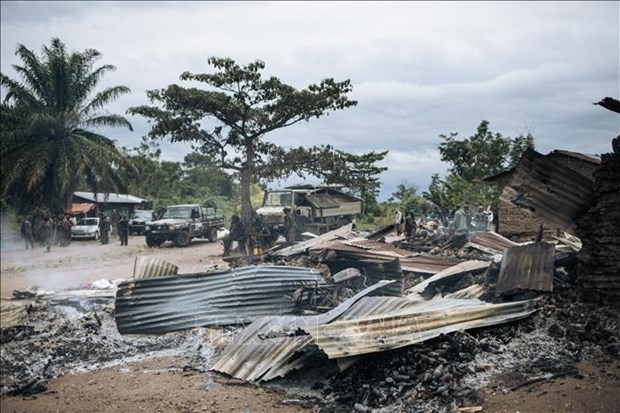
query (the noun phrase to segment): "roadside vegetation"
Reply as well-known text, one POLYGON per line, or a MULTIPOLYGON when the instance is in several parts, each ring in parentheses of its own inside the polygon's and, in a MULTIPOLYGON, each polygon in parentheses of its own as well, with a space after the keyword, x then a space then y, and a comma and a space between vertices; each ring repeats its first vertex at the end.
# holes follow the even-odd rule
POLYGON ((42 206, 59 213, 69 206, 73 191, 124 192, 150 200, 155 208, 173 204, 215 202, 228 219, 235 212, 249 222, 252 209, 259 207, 267 185, 276 179, 317 177, 327 184, 342 184, 347 192, 364 199, 365 214, 358 222, 358 228, 371 230, 391 223, 397 208, 419 216, 434 211, 451 210, 463 202, 494 207, 495 189, 480 180, 514 166, 525 149, 535 147, 531 133, 513 138, 491 131, 489 122, 483 119, 474 134, 460 141, 456 132, 438 136, 438 148, 442 160, 449 164, 449 174, 443 178, 434 173, 425 192, 419 189, 424 183, 402 182, 386 202, 378 202, 380 174, 388 169, 379 165, 388 152, 346 153, 331 145, 282 147, 267 140, 270 132, 355 106, 357 102, 347 97, 354 87, 349 80, 338 81, 328 78, 299 90, 274 77, 263 77, 264 62, 256 61, 243 66, 229 58, 212 57, 207 60, 211 71, 207 73, 181 73, 180 80, 193 86, 170 85, 147 92, 148 105, 129 108, 128 113, 148 118, 153 127, 137 147, 119 147, 115 141, 101 134, 101 127, 132 128, 126 117, 105 111, 106 105, 131 90, 124 85, 98 89, 101 79, 116 68, 110 64, 95 65, 102 55, 93 49, 70 53, 63 42, 54 38, 39 55, 20 44, 15 53, 21 64, 14 65, 19 81, 0 73, 4 99, 1 104, 2 212, 14 211, 18 215, 42 206), (181 163, 162 160, 160 144, 162 140, 192 143, 192 150, 181 163))

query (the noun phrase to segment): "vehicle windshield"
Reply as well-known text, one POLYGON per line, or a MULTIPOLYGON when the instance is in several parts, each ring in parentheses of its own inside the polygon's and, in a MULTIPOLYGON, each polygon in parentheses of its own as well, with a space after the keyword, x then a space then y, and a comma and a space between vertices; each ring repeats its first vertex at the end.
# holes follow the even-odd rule
POLYGON ((137 210, 133 215, 132 219, 133 218, 138 218, 151 219, 152 217, 152 211, 144 210, 137 210))
POLYGON ((163 214, 162 219, 187 219, 191 218, 191 213, 192 207, 188 206, 181 207, 169 207, 165 213, 163 214))
POLYGON ((265 199, 264 206, 292 206, 292 192, 270 192, 265 199))
POLYGON ((77 225, 84 226, 91 226, 98 225, 98 220, 95 218, 84 218, 86 219, 81 219, 77 224, 77 225))

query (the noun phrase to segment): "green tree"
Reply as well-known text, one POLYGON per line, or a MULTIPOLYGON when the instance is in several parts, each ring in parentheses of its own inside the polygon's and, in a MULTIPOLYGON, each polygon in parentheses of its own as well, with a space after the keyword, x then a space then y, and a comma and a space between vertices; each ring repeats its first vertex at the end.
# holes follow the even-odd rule
POLYGON ((432 209, 433 205, 431 203, 418 193, 418 187, 414 185, 409 185, 406 183, 402 183, 397 186, 396 190, 392 195, 388 202, 397 204, 403 214, 410 212, 418 217, 432 209))
POLYGON ((198 142, 202 151, 218 160, 219 167, 236 171, 239 175, 241 186, 242 214, 244 222, 248 223, 251 215, 250 185, 262 178, 274 178, 276 169, 269 168, 269 162, 286 154, 286 150, 264 139, 269 132, 322 116, 332 111, 340 110, 356 105, 356 101, 351 100, 346 96, 352 89, 350 81, 337 82, 332 79, 325 79, 318 84, 313 84, 302 90, 298 90, 275 77, 263 78, 262 74, 265 64, 260 60, 241 67, 233 59, 212 57, 207 61, 216 71, 212 73, 195 74, 186 72, 181 75, 181 80, 198 82, 206 85, 206 89, 183 87, 173 84, 164 89, 147 91, 148 100, 163 106, 142 106, 131 108, 128 113, 141 115, 154 121, 149 135, 153 138, 169 138, 173 141, 185 141, 198 142), (220 122, 215 127, 208 122, 214 119, 220 122))
POLYGON ((40 57, 22 45, 17 46, 16 54, 23 64, 12 66, 23 81, 20 82, 0 73, 0 84, 6 91, 2 106, 1 158, 2 192, 11 198, 18 210, 24 210, 30 206, 47 204, 53 211, 61 210, 69 206, 73 193, 81 182, 95 192, 102 190, 117 190, 123 186, 115 167, 127 161, 116 147, 114 141, 94 131, 99 127, 125 127, 132 130, 130 123, 122 116, 102 112, 105 106, 120 96, 130 92, 129 88, 122 86, 109 87, 95 93, 95 89, 105 74, 115 70, 113 65, 94 66, 102 54, 93 49, 70 53, 59 39, 53 38, 49 46, 44 46, 40 57))
POLYGON ((484 178, 496 174, 515 165, 524 151, 529 148, 534 149, 534 137, 530 134, 515 138, 505 137, 498 133, 493 133, 489 128, 489 121, 482 120, 475 134, 464 140, 457 140, 457 133, 439 136, 444 141, 439 144, 439 149, 442 161, 448 162, 450 174, 446 178, 444 186, 448 202, 452 207, 464 202, 486 205, 494 205, 496 197, 495 188, 480 181, 484 178))

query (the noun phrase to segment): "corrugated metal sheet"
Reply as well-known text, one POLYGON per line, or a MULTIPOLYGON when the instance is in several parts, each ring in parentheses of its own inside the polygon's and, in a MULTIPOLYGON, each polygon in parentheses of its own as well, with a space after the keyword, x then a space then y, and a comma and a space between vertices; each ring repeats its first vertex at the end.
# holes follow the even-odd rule
POLYGON ((337 258, 347 258, 355 260, 372 259, 398 258, 400 263, 401 269, 406 272, 411 272, 419 274, 434 274, 438 272, 462 262, 461 260, 426 255, 396 248, 390 245, 365 239, 356 239, 347 241, 333 241, 324 243, 310 248, 311 253, 317 254, 325 250, 335 251, 337 258))
POLYGON ((355 268, 360 270, 366 278, 366 285, 371 285, 383 280, 392 280, 396 282, 381 290, 382 295, 402 296, 404 285, 404 276, 398 258, 384 258, 375 259, 359 259, 337 258, 328 260, 324 263, 330 268, 331 273, 336 273, 348 268, 355 268))
POLYGON ((443 334, 459 330, 500 324, 523 318, 535 311, 536 300, 502 304, 490 304, 475 300, 442 299, 421 302, 397 297, 362 297, 363 292, 346 302, 349 308, 344 308, 344 303, 329 314, 311 317, 267 317, 256 321, 237 336, 224 351, 211 369, 245 380, 267 380, 284 375, 294 369, 301 368, 315 345, 331 358, 337 358, 345 368, 356 361, 356 356, 403 347, 433 338, 443 334))
POLYGON ((313 337, 315 344, 332 359, 373 353, 396 349, 434 338, 440 335, 464 329, 484 327, 508 322, 523 318, 534 312, 537 300, 533 300, 499 304, 490 304, 477 300, 460 300, 444 298, 420 303, 388 314, 338 321, 314 327, 308 326, 303 329, 313 337))
POLYGON ((490 262, 486 261, 470 260, 472 261, 466 261, 446 269, 438 273, 407 290, 408 298, 420 298, 419 295, 423 294, 426 289, 439 282, 447 282, 456 278, 459 278, 468 273, 478 273, 486 270, 490 266, 490 262))
POLYGON ((133 278, 136 279, 165 276, 170 275, 176 275, 178 272, 178 266, 161 259, 150 257, 139 256, 135 260, 133 278))
POLYGON ((543 220, 547 227, 551 226, 565 230, 573 229, 575 220, 589 208, 592 198, 592 181, 549 157, 544 156, 535 151, 528 149, 520 159, 508 183, 504 188, 500 196, 500 201, 530 210, 539 218, 543 220))
POLYGON ((504 250, 508 248, 520 245, 497 233, 489 231, 490 232, 478 232, 474 234, 468 242, 467 246, 481 250, 481 251, 493 254, 503 254, 504 250))
POLYGON ((337 239, 349 239, 354 237, 352 230, 353 224, 349 224, 329 232, 306 241, 301 242, 279 250, 269 252, 269 255, 276 256, 285 256, 283 257, 291 256, 305 252, 312 247, 314 247, 329 241, 337 239))
POLYGON ((133 280, 119 284, 116 296, 116 323, 120 333, 151 333, 158 334, 178 330, 202 326, 217 326, 249 323, 262 316, 270 315, 293 314, 295 310, 295 304, 291 297, 301 284, 321 286, 325 283, 318 270, 288 266, 251 266, 225 272, 189 274, 133 280))
POLYGON ((553 291, 553 285, 555 249, 554 244, 543 242, 538 242, 531 244, 509 248, 505 252, 502 260, 499 277, 496 286, 496 294, 498 295, 516 290, 524 290, 553 291))
POLYGON ((365 296, 379 289, 389 286, 392 282, 388 281, 383 281, 365 289, 328 312, 315 316, 297 317, 293 316, 273 317, 262 317, 251 324, 235 337, 233 341, 229 344, 212 367, 213 370, 228 374, 237 378, 254 381, 259 380, 268 380, 278 377, 283 376, 290 371, 302 367, 307 354, 308 346, 313 341, 309 335, 297 335, 297 331, 305 326, 325 324, 338 317, 365 296))

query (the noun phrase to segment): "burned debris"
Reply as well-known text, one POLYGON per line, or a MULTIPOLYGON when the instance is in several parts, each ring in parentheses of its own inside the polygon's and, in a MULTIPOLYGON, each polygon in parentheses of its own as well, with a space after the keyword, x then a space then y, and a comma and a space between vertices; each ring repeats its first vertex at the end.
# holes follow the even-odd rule
POLYGON ((196 369, 274 387, 314 370, 317 378, 312 387, 315 406, 321 411, 456 411, 474 411, 481 402, 479 390, 492 379, 499 390, 506 391, 556 377, 580 375, 575 366, 586 351, 617 358, 620 336, 617 313, 610 309, 591 310, 574 298, 576 259, 581 240, 568 233, 555 234, 544 241, 517 243, 494 232, 475 232, 456 237, 440 232, 405 239, 390 236, 390 231, 367 237, 346 226, 314 238, 263 253, 253 265, 193 274, 180 274, 176 266, 158 259, 138 259, 132 279, 96 284, 101 288, 56 292, 34 290, 15 292, 22 299, 2 307, 2 369, 7 372, 2 384, 2 393, 25 395, 45 391, 47 379, 78 369, 91 369, 136 356, 173 351, 191 358, 196 369), (206 333, 210 327, 221 330, 217 340, 206 333))

